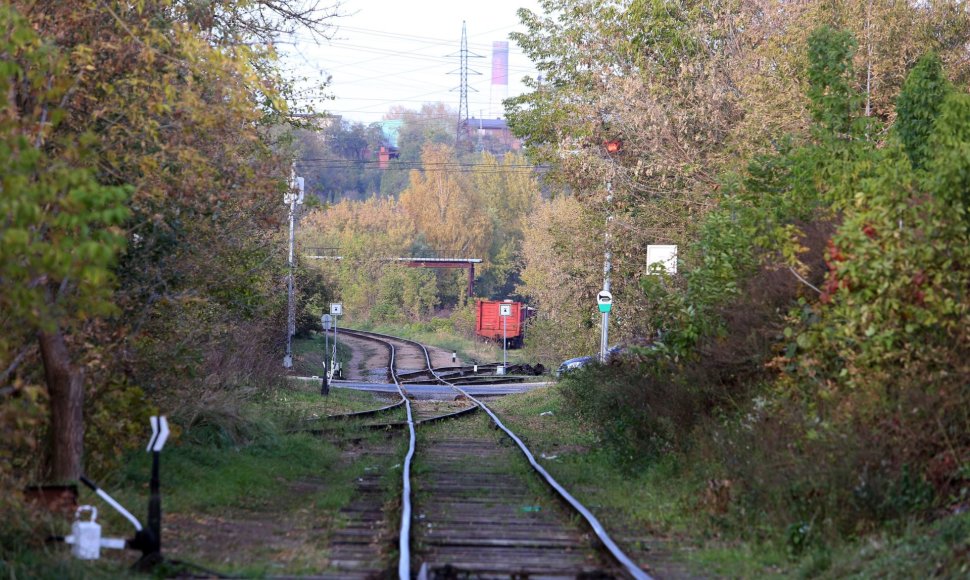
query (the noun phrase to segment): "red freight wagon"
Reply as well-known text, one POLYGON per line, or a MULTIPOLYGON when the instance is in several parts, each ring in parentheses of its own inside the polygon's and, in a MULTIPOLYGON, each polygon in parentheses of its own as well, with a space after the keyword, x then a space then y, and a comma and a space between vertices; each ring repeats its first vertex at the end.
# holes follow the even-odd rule
POLYGON ((508 345, 513 348, 522 346, 525 321, 531 316, 534 310, 521 303, 508 300, 504 301, 478 300, 476 304, 476 334, 488 340, 502 341, 503 333, 503 318, 505 318, 505 335, 508 341, 508 345), (511 309, 511 315, 507 317, 500 316, 500 308, 502 304, 510 305, 511 309))

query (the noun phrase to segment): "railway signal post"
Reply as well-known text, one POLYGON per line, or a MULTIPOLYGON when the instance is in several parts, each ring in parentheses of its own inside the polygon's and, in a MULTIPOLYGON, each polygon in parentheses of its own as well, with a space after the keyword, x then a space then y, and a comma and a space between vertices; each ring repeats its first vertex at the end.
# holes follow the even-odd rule
POLYGON ((608 317, 612 306, 613 300, 612 293, 605 289, 597 295, 597 301, 599 310, 602 314, 603 318, 600 349, 600 361, 605 363, 606 361, 608 346, 608 317))
POLYGON ((500 368, 501 372, 497 372, 497 374, 505 374, 507 363, 507 347, 508 343, 507 338, 507 318, 512 315, 512 304, 508 303, 504 303, 500 305, 500 311, 499 313, 503 321, 503 366, 500 368))
POLYGON ((330 312, 333 321, 334 341, 332 355, 331 357, 330 376, 336 376, 339 370, 339 365, 337 361, 338 324, 337 323, 338 319, 342 314, 342 303, 331 303, 330 308, 330 312))

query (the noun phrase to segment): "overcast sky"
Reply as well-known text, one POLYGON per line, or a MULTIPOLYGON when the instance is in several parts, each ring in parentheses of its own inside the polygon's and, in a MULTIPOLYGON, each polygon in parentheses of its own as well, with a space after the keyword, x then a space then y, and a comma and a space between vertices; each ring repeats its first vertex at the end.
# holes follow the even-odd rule
MULTIPOLYGON (((337 19, 332 41, 314 43, 307 33, 300 33, 293 44, 281 44, 287 66, 299 75, 317 79, 331 78, 329 92, 336 98, 331 101, 320 100, 318 94, 302 94, 301 99, 316 98, 315 106, 349 120, 367 123, 379 120, 394 104, 417 110, 426 102, 444 102, 458 111, 460 75, 447 73, 458 72, 462 22, 466 23, 469 51, 484 58, 469 58, 469 71, 479 71, 480 75, 469 74, 469 109, 472 117, 496 118, 502 116, 501 95, 491 89, 492 41, 508 40, 510 31, 523 29, 515 12, 521 6, 538 12, 537 0, 489 0, 478 2, 448 2, 429 0, 342 0, 342 12, 347 15, 337 19)), ((508 97, 526 91, 520 80, 525 75, 535 76, 536 70, 514 43, 509 41, 508 97)))

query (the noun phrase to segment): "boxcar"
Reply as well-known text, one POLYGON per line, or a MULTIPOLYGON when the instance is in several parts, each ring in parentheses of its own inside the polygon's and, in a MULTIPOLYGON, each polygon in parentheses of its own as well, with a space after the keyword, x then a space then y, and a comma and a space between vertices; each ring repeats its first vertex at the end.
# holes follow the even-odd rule
POLYGON ((505 336, 510 348, 521 347, 523 343, 525 322, 535 311, 522 303, 509 300, 502 301, 484 300, 477 300, 476 305, 476 335, 490 341, 501 341, 503 337, 503 318, 505 326, 505 336), (511 315, 507 317, 502 317, 500 313, 502 304, 510 306, 511 315))

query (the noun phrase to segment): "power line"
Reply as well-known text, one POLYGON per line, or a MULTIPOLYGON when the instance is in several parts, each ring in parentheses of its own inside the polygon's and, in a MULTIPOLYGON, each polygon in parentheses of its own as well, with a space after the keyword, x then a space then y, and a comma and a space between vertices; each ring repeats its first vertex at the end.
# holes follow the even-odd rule
POLYGON ((297 161, 298 166, 302 168, 345 170, 350 169, 378 169, 382 171, 405 171, 418 170, 424 172, 444 172, 490 174, 528 174, 548 170, 550 166, 544 165, 518 164, 493 164, 450 162, 430 163, 392 161, 387 167, 381 168, 379 161, 365 160, 351 160, 310 158, 297 161))
MULTIPOLYGON (((408 34, 349 26, 339 26, 333 36, 337 36, 340 30, 355 32, 368 36, 416 42, 426 46, 446 46, 452 43, 454 39, 449 39, 408 34)), ((503 30, 512 30, 516 25, 510 25, 489 30, 472 35, 472 37, 482 37, 503 30)), ((309 34, 297 33, 288 36, 295 39, 314 41, 309 34)), ((488 49, 491 45, 487 42, 470 42, 469 46, 481 49, 488 49)), ((512 51, 518 54, 525 54, 517 47, 512 51)), ((330 40, 328 44, 332 45, 340 41, 330 40)))
MULTIPOLYGON (((330 85, 322 96, 316 96, 313 92, 321 92, 319 88, 309 87, 293 103, 306 103, 316 101, 316 105, 334 114, 342 114, 363 119, 378 120, 387 108, 397 103, 439 102, 443 97, 425 99, 423 96, 436 97, 447 90, 447 86, 441 86, 441 90, 434 90, 438 83, 419 81, 455 55, 440 56, 444 51, 435 54, 441 47, 454 42, 443 38, 349 26, 338 26, 335 39, 327 41, 313 40, 315 48, 302 41, 308 37, 299 33, 286 36, 294 43, 292 49, 283 51, 291 54, 296 68, 311 80, 319 74, 334 75, 330 85), (340 105, 351 101, 373 102, 362 106, 353 106, 341 109, 340 105), (374 96, 396 94, 405 93, 401 99, 390 97, 381 99, 374 96), (323 52, 328 46, 337 51, 328 55, 323 52), (360 100, 349 95, 362 94, 360 100), (365 58, 353 58, 351 52, 365 58), (410 87, 421 88, 411 92, 410 87), (413 62, 418 66, 406 66, 413 62), (398 46, 385 46, 392 43, 398 46)), ((470 93, 482 91, 478 82, 471 83, 467 76, 456 90, 466 89, 465 97, 459 99, 459 121, 472 117, 471 111, 486 103, 470 93)), ((473 37, 486 37, 496 30, 513 30, 518 24, 512 24, 471 36, 463 24, 464 50, 488 45, 472 42, 473 37)), ((517 77, 535 72, 534 66, 513 66, 509 71, 517 77)), ((514 46, 512 53, 521 54, 514 46)), ((463 69, 459 68, 457 74, 461 75, 463 69)))
MULTIPOLYGON (((475 53, 470 53, 468 49, 466 25, 463 20, 461 42, 461 47, 458 54, 460 61, 460 67, 458 73, 460 76, 460 83, 457 89, 460 93, 458 116, 458 123, 456 129, 456 144, 459 140, 462 126, 462 121, 467 121, 469 116, 468 97, 469 88, 468 83, 468 74, 481 75, 480 72, 468 69, 468 58, 483 58, 483 56, 475 53)), ((477 92, 477 89, 470 89, 477 92)))

